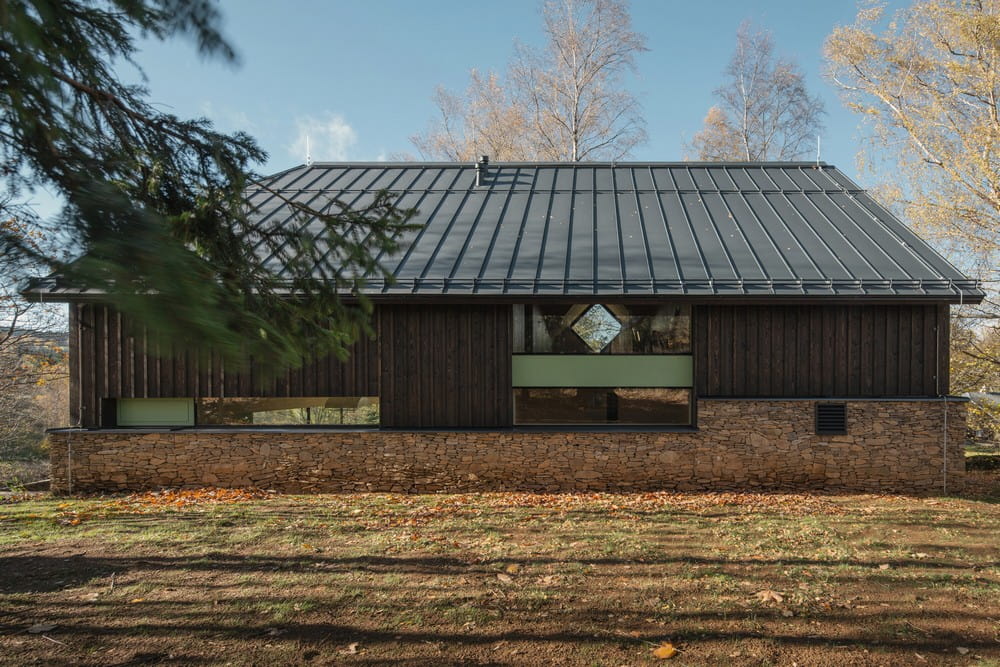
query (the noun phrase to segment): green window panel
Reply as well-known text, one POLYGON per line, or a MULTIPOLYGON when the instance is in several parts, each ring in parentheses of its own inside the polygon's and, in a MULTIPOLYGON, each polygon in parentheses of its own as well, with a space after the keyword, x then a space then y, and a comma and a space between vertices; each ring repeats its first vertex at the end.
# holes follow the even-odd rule
POLYGON ((124 398, 117 400, 117 425, 121 427, 150 426, 194 426, 194 400, 189 398, 124 398))
POLYGON ((545 355, 531 354, 527 355, 513 355, 512 360, 513 387, 693 387, 693 368, 692 355, 545 355))

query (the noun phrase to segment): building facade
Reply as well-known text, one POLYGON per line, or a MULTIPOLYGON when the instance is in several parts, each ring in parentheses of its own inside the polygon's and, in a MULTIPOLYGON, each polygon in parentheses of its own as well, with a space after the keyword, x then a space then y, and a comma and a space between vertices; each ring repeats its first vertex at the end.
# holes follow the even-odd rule
POLYGON ((329 196, 357 205, 380 189, 397 192, 400 206, 417 208, 420 226, 385 264, 396 278, 393 284, 370 283, 376 337, 357 342, 349 360, 304 359, 302 366, 263 380, 251 362, 234 369, 204 351, 156 348, 149 335, 88 291, 48 283, 35 291, 70 303, 72 427, 52 432, 54 489, 81 491, 208 485, 257 486, 293 491, 600 490, 795 488, 885 491, 949 491, 962 485, 965 403, 948 395, 949 307, 982 299, 982 291, 855 185, 829 165, 789 163, 512 164, 405 164, 315 164, 268 178, 268 188, 247 193, 256 212, 280 222, 295 215, 274 191, 292 200, 329 196))

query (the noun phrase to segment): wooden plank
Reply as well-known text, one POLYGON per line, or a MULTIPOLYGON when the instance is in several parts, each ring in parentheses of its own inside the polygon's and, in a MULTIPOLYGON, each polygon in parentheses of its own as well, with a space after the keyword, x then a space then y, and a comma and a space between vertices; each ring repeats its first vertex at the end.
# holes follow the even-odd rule
POLYGON ((873 306, 872 311, 872 334, 870 339, 872 346, 871 368, 872 382, 872 396, 886 396, 887 387, 886 380, 887 353, 886 346, 886 313, 885 306, 873 306))
POLYGON ((923 349, 924 380, 925 384, 923 394, 931 396, 938 396, 938 371, 936 354, 937 346, 937 309, 934 305, 922 307, 922 329, 925 342, 923 349))
POLYGON ((98 307, 93 304, 87 304, 80 307, 80 338, 81 384, 80 422, 83 427, 95 427, 99 425, 99 418, 96 403, 98 392, 95 375, 95 367, 97 363, 97 349, 95 339, 95 309, 98 307))
POLYGON ((740 308, 732 308, 732 334, 729 343, 733 391, 737 395, 746 395, 749 389, 745 361, 748 355, 748 323, 747 310, 740 308))
POLYGON ((950 342, 950 306, 947 304, 942 304, 938 306, 938 330, 939 334, 938 339, 939 368, 938 372, 940 376, 939 390, 942 395, 949 395, 951 390, 950 387, 950 371, 949 364, 950 342))
POLYGON ((842 305, 832 306, 835 332, 834 363, 835 372, 833 377, 834 393, 837 396, 847 396, 850 376, 850 341, 848 325, 849 319, 848 308, 842 305))
POLYGON ((121 318, 121 333, 122 337, 121 352, 121 396, 126 397, 135 397, 135 368, 134 364, 135 348, 135 342, 133 326, 129 317, 123 315, 121 318))
POLYGON ((811 394, 811 384, 813 360, 811 356, 810 331, 810 321, 808 308, 801 306, 792 306, 795 312, 796 346, 796 395, 807 396, 811 394))
POLYGON ((69 347, 68 351, 69 393, 69 412, 70 426, 81 425, 81 392, 84 387, 81 370, 80 317, 80 310, 84 307, 80 304, 70 303, 68 307, 68 324, 69 328, 68 343, 69 347))
POLYGON ((918 395, 923 393, 925 384, 922 349, 925 343, 922 338, 923 320, 923 307, 913 305, 910 309, 910 337, 912 344, 909 356, 910 362, 910 381, 908 395, 918 395))
POLYGON ((768 361, 770 371, 769 375, 770 379, 767 389, 767 396, 786 396, 791 395, 787 388, 785 369, 787 357, 785 341, 786 331, 784 325, 784 307, 771 307, 767 312, 770 325, 770 333, 767 339, 770 343, 766 346, 770 351, 770 357, 768 361))
POLYGON ((849 353, 848 365, 849 371, 847 395, 854 396, 863 395, 862 378, 863 371, 862 352, 862 326, 861 309, 855 305, 847 307, 848 315, 848 347, 849 353))
POLYGON ((105 397, 110 398, 122 397, 121 374, 122 341, 120 315, 117 311, 105 307, 106 319, 106 352, 107 356, 106 367, 107 387, 105 397))
POLYGON ((95 385, 94 408, 99 412, 102 398, 109 396, 108 377, 109 360, 108 339, 108 325, 109 309, 105 306, 96 306, 94 321, 95 361, 94 367, 95 385))
POLYGON ((734 350, 733 333, 733 306, 721 306, 720 311, 720 333, 722 337, 720 343, 720 380, 723 386, 728 388, 734 396, 736 391, 732 370, 734 350))
POLYGON ((912 395, 911 372, 911 361, 913 356, 912 335, 912 306, 900 306, 898 309, 897 324, 899 355, 897 365, 897 394, 902 395, 912 395))

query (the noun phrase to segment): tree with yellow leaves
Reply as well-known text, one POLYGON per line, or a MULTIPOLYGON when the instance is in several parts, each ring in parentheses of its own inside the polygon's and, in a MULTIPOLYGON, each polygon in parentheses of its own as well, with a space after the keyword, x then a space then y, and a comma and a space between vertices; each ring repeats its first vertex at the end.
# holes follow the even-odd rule
MULTIPOLYGON (((884 7, 878 4, 861 9, 853 25, 837 27, 825 44, 829 78, 840 88, 846 104, 862 116, 871 136, 861 156, 875 172, 884 167, 894 187, 884 191, 905 219, 940 248, 967 273, 983 280, 989 296, 980 308, 959 310, 959 317, 974 318, 976 335, 983 340, 998 323, 997 285, 1000 280, 1000 0, 918 0, 886 19, 884 7)), ((1000 364, 1000 357, 988 352, 979 363, 1000 364)))

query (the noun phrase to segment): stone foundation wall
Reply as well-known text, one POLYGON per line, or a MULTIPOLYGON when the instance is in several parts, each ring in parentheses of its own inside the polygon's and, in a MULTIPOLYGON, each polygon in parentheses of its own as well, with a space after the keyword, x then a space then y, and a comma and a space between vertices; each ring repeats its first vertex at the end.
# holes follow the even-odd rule
POLYGON ((418 431, 414 432, 372 431, 164 431, 160 432, 67 430, 52 433, 52 489, 57 492, 93 492, 200 486, 259 487, 288 492, 421 492, 509 490, 552 491, 612 490, 793 489, 941 492, 943 477, 942 443, 945 405, 948 412, 948 491, 960 489, 964 475, 965 404, 957 402, 905 401, 853 401, 848 403, 849 436, 816 436, 813 401, 700 400, 697 432, 418 431))

